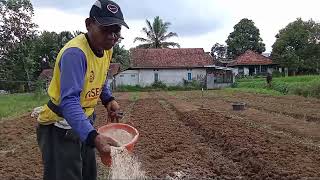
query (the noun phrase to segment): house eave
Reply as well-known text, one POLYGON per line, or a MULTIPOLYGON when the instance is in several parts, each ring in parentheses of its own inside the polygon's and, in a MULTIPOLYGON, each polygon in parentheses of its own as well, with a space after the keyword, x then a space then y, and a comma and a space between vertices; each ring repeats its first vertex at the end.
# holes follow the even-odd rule
POLYGON ((167 66, 164 66, 160 67, 133 67, 127 68, 131 70, 138 69, 183 69, 198 68, 205 68, 205 66, 182 66, 184 67, 180 66, 169 66, 165 67, 167 66))
POLYGON ((234 70, 234 68, 228 67, 219 66, 213 65, 204 66, 207 68, 213 68, 221 70, 232 70, 230 71, 234 70))
POLYGON ((271 63, 273 64, 242 64, 228 65, 228 67, 244 66, 262 66, 275 65, 279 65, 275 63, 271 63))

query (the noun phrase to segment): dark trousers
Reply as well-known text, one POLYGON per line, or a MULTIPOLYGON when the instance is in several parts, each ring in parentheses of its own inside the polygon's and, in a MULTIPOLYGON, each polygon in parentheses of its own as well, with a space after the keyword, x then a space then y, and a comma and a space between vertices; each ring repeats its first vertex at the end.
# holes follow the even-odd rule
POLYGON ((42 159, 44 166, 44 172, 43 179, 46 180, 96 180, 97 176, 96 160, 94 148, 85 145, 85 143, 82 143, 77 135, 71 130, 67 130, 59 128, 53 125, 38 125, 37 130, 37 139, 42 155, 42 159))

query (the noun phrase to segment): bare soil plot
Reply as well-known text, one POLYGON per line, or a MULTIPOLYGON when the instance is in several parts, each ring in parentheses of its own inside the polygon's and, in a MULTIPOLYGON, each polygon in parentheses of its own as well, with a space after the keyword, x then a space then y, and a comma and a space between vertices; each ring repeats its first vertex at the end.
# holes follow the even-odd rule
MULTIPOLYGON (((187 92, 115 93, 125 113, 125 121, 129 122, 137 128, 141 135, 134 152, 142 164, 142 169, 146 171, 148 176, 154 178, 189 178, 193 179, 206 178, 239 179, 283 179, 320 178, 320 123, 318 122, 320 105, 319 100, 296 97, 276 97, 243 93, 224 93, 220 91, 211 91, 201 98, 201 92, 197 91, 187 92), (245 102, 249 105, 245 111, 237 112, 233 111, 230 103, 238 101, 245 102), (307 116, 315 118, 311 120, 307 116)), ((0 122, 0 179, 42 179, 42 168, 40 154, 36 142, 35 131, 36 121, 28 115, 18 118, 0 122)), ((98 117, 96 124, 97 128, 104 124, 107 114, 101 103, 96 110, 98 117)), ((108 170, 99 162, 99 179, 105 179, 108 170)))

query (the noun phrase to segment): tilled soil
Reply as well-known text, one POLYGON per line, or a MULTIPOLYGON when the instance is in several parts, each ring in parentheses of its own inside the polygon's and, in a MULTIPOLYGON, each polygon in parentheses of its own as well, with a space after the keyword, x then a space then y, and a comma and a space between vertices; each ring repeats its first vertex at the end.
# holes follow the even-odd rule
MULTIPOLYGON (((124 121, 130 123, 140 131, 140 138, 135 147, 134 153, 142 163, 142 168, 150 178, 178 178, 199 179, 203 178, 236 179, 320 179, 320 148, 318 143, 319 135, 317 130, 320 126, 318 122, 311 122, 298 116, 291 116, 282 112, 291 112, 287 108, 299 109, 294 105, 290 105, 295 101, 294 97, 279 99, 282 109, 272 106, 271 102, 276 104, 276 98, 258 95, 255 102, 255 95, 248 94, 234 95, 224 95, 215 99, 215 94, 203 100, 198 92, 181 92, 167 93, 156 92, 152 93, 117 93, 116 95, 125 113, 124 121), (230 108, 230 102, 238 100, 253 104, 241 112, 233 112, 230 108), (262 100, 267 103, 262 106, 262 100), (260 110, 257 106, 264 107, 260 110)), ((0 122, 0 180, 15 179, 42 179, 42 165, 35 134, 36 120, 27 115, 14 119, 0 122)), ((316 110, 311 108, 320 106, 318 101, 297 97, 297 104, 301 103, 307 112, 314 112, 312 116, 318 117, 316 110), (310 102, 310 107, 306 105, 310 102)), ((96 110, 98 116, 96 127, 104 126, 107 115, 104 107, 100 104, 96 110)), ((103 166, 97 156, 99 168, 99 179, 105 179, 107 175, 107 168, 103 166)), ((295 110, 295 114, 304 113, 303 110, 295 110)))
POLYGON ((41 179, 43 169, 41 163, 40 152, 37 145, 35 132, 36 130, 36 120, 29 115, 31 114, 27 114, 18 118, 0 122, 0 179, 4 180, 23 179, 41 179))
POLYGON ((175 176, 179 171, 184 177, 191 178, 214 178, 219 177, 223 179, 260 179, 292 179, 320 177, 320 168, 319 147, 305 145, 295 141, 281 134, 271 133, 259 128, 249 120, 236 117, 232 117, 210 110, 190 110, 183 108, 187 103, 182 101, 160 100, 149 99, 138 101, 133 112, 142 117, 134 116, 134 121, 141 133, 141 137, 136 149, 136 152, 142 161, 143 166, 151 177, 164 178, 170 176, 175 176))

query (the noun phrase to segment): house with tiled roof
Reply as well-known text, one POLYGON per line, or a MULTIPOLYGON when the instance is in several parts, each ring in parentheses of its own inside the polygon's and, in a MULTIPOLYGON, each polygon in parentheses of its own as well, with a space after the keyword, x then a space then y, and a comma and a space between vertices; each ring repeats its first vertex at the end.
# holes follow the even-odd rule
MULTIPOLYGON (((110 65, 107 77, 108 79, 108 81, 107 81, 110 87, 114 87, 115 85, 114 79, 115 75, 119 73, 120 72, 120 68, 121 64, 119 63, 110 63, 110 65)), ((53 76, 53 69, 43 69, 38 78, 43 81, 45 82, 46 86, 47 89, 49 85, 53 76)))
POLYGON ((232 62, 227 65, 227 67, 231 67, 235 69, 234 70, 235 75, 250 75, 248 76, 257 75, 265 75, 269 73, 271 73, 276 69, 277 65, 277 64, 273 62, 270 58, 267 57, 257 53, 250 50, 247 50, 245 53, 239 56, 232 62))
POLYGON ((168 86, 182 86, 187 81, 200 81, 205 87, 207 82, 213 82, 211 79, 208 81, 207 74, 216 71, 228 72, 228 77, 230 78, 225 77, 224 80, 229 83, 233 83, 233 77, 231 69, 218 69, 214 66, 212 58, 201 48, 189 48, 171 49, 165 48, 167 49, 133 49, 130 53, 130 68, 127 70, 116 75, 116 86, 127 85, 139 85, 143 87, 152 85, 154 83, 160 81, 164 83, 168 86))
POLYGON ((40 80, 44 82, 46 84, 44 84, 46 89, 48 89, 50 83, 53 76, 53 69, 49 68, 50 69, 43 69, 38 78, 40 80))
POLYGON ((111 86, 111 89, 114 89, 115 85, 115 80, 114 82, 115 76, 116 75, 120 72, 120 70, 121 64, 119 63, 110 63, 109 70, 107 76, 107 80, 108 80, 107 82, 110 88, 111 86))

